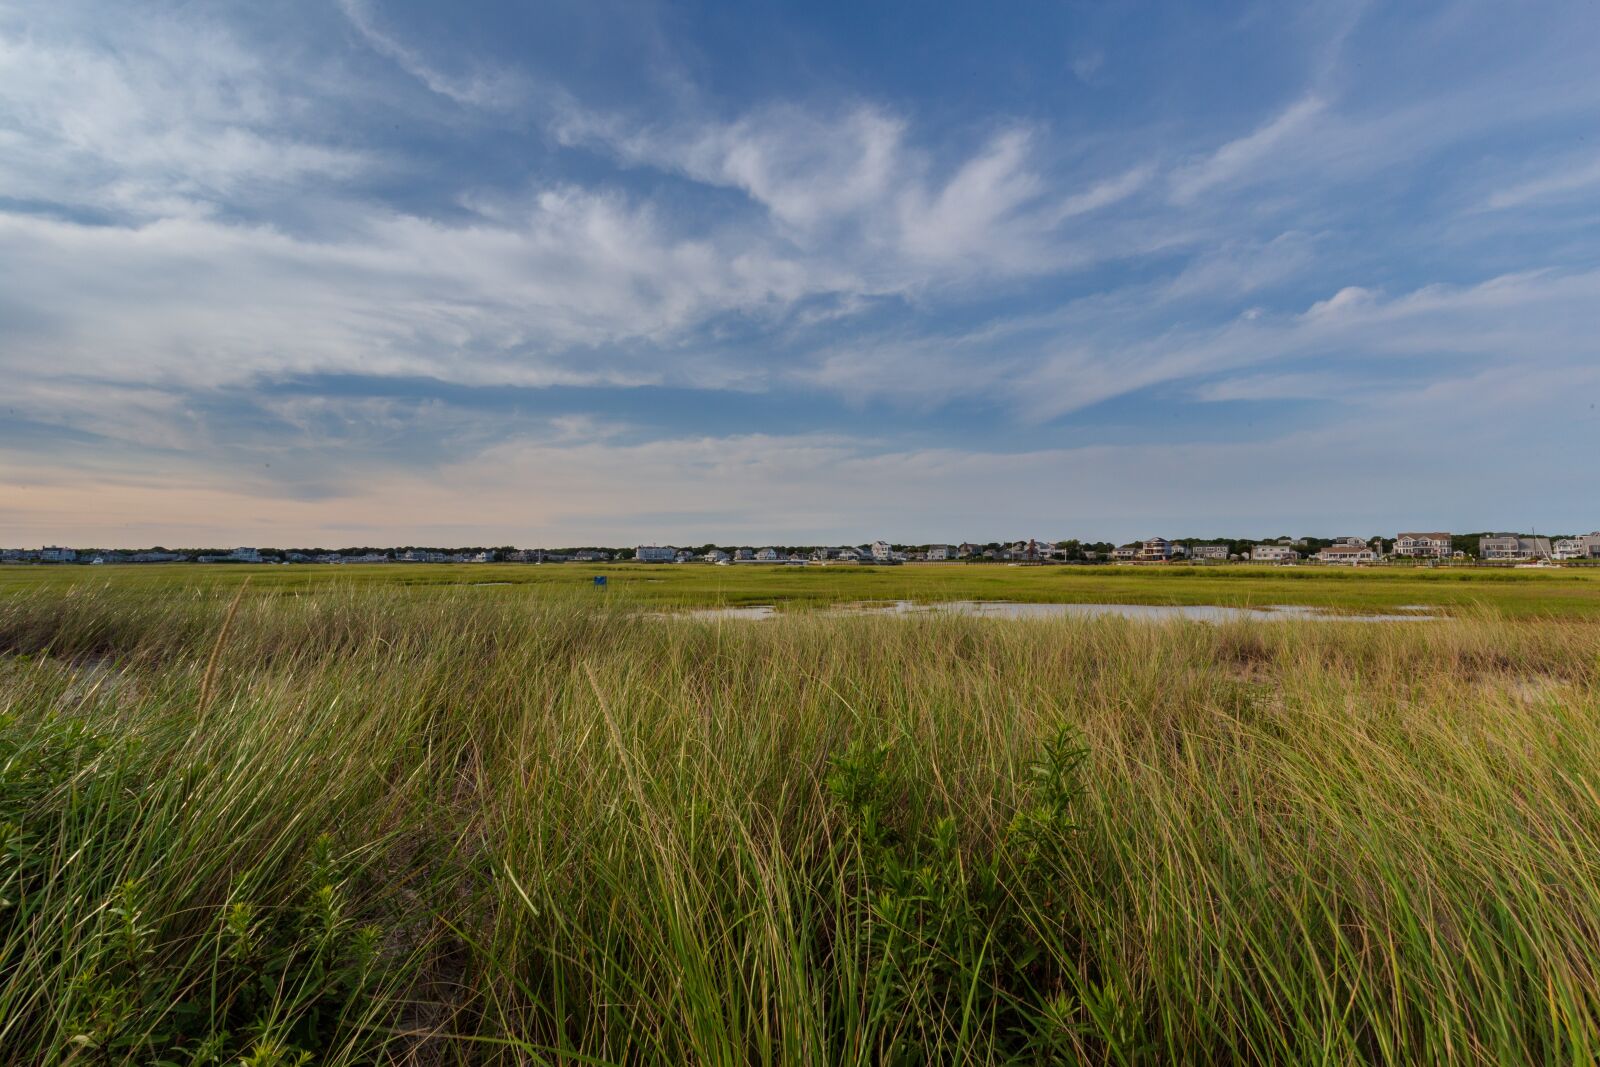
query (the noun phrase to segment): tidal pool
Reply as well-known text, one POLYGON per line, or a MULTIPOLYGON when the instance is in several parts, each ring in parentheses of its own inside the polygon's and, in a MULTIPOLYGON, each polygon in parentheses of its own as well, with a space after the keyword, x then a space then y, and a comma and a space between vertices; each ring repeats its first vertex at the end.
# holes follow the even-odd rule
MULTIPOLYGON (((1386 623, 1432 619, 1438 616, 1418 613, 1413 605, 1407 614, 1343 614, 1321 607, 1278 605, 1254 608, 1207 605, 1152 605, 1097 603, 1039 603, 992 601, 957 601, 926 603, 897 601, 852 604, 814 609, 809 613, 833 616, 866 615, 921 616, 945 614, 1016 619, 1116 616, 1144 621, 1190 620, 1207 622, 1316 620, 1345 622, 1386 623)), ((748 605, 657 613, 659 617, 702 619, 771 619, 781 614, 774 605, 748 605)))

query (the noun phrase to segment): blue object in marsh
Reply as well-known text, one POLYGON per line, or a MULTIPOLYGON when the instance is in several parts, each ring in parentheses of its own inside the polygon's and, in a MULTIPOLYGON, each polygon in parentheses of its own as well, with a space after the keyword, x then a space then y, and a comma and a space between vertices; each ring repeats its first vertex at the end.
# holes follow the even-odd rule
POLYGON ((593 579, 594 586, 599 587, 605 587, 607 584, 607 577, 602 575, 603 576, 595 576, 593 579))

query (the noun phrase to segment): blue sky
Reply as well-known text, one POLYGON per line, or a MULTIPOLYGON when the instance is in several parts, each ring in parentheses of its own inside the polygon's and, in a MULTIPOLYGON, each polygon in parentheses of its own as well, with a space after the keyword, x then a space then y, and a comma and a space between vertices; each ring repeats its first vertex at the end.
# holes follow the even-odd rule
POLYGON ((1387 533, 1403 528, 1588 530, 1600 525, 1600 9, 1596 3, 1218 4, 423 3, 392 0, 138 4, 0 1, 0 544, 682 543, 1387 533))

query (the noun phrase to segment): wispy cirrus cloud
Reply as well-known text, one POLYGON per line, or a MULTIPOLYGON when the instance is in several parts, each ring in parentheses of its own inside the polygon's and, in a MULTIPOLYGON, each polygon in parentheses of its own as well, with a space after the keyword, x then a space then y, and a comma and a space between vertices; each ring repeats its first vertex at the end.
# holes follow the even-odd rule
POLYGON ((318 242, 267 227, 178 218, 119 228, 0 214, 0 259, 28 270, 0 268, 6 283, 0 302, 13 321, 0 366, 14 373, 65 359, 82 375, 199 384, 314 371, 434 376, 445 380, 546 384, 605 381, 621 384, 672 380, 687 368, 646 354, 629 355, 630 344, 674 345, 717 313, 779 314, 830 280, 737 232, 677 237, 651 211, 624 198, 567 188, 541 191, 525 200, 513 221, 450 224, 382 213, 346 222, 342 239, 318 242))
POLYGON ((119 36, 114 49, 88 35, 82 22, 64 17, 38 25, 0 10, 0 135, 7 150, 0 154, 0 196, 141 219, 212 213, 322 181, 348 178, 374 166, 373 156, 307 127, 305 99, 277 83, 258 57, 224 24, 175 20, 169 13, 152 12, 119 36))
POLYGON ((1170 181, 1172 196, 1178 204, 1187 204, 1219 186, 1244 180, 1248 184, 1252 173, 1279 156, 1294 152, 1299 144, 1315 134, 1317 122, 1328 112, 1328 102, 1318 96, 1310 95, 1296 101, 1249 134, 1228 142, 1205 157, 1185 165, 1173 172, 1170 181))
POLYGON ((1482 206, 1484 210, 1502 211, 1540 201, 1586 195, 1600 188, 1600 158, 1591 157, 1574 162, 1555 171, 1499 189, 1488 196, 1482 206))
POLYGON ((382 25, 379 14, 371 0, 337 0, 339 9, 365 42, 431 91, 458 104, 481 108, 508 109, 526 101, 530 90, 527 79, 511 71, 470 61, 462 72, 450 72, 426 57, 422 49, 406 42, 382 25))
POLYGON ((918 288, 978 272, 1007 276, 1039 274, 1092 261, 1105 254, 1063 232, 1063 224, 1111 207, 1138 193, 1153 178, 1153 166, 1144 163, 1106 177, 1048 175, 1038 155, 1039 131, 1018 123, 995 133, 943 168, 913 142, 907 120, 877 106, 857 105, 833 113, 791 107, 759 108, 727 123, 693 116, 660 126, 639 126, 618 115, 563 111, 556 130, 565 144, 595 146, 632 165, 663 169, 706 184, 738 190, 767 215, 786 239, 840 261, 863 264, 856 272, 868 285, 890 291, 918 288))
POLYGON ((1115 398, 1170 384, 1195 383, 1205 398, 1246 398, 1232 382, 1307 381, 1306 369, 1326 378, 1330 366, 1349 367, 1349 380, 1379 391, 1428 367, 1385 367, 1388 360, 1436 361, 1436 367, 1497 368, 1503 375, 1562 374, 1588 365, 1596 351, 1588 331, 1599 324, 1600 272, 1542 273, 1507 274, 1472 286, 1430 286, 1392 297, 1361 287, 1348 286, 1296 312, 1264 313, 1255 308, 1220 324, 1170 327, 1151 336, 1134 331, 1139 308, 1156 308, 1160 293, 1088 298, 1048 315, 1004 321, 962 334, 874 337, 822 354, 811 367, 794 372, 810 384, 843 393, 875 396, 929 408, 982 393, 1034 423, 1056 419, 1115 398), (1296 368, 1264 374, 1266 367, 1296 368))

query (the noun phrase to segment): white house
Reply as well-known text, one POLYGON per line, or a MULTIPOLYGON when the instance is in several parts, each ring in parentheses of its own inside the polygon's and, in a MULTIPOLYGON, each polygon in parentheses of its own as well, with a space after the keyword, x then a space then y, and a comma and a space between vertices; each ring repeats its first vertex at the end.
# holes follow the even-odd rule
POLYGON ((870 547, 870 555, 875 562, 888 562, 894 558, 894 552, 889 543, 880 540, 872 543, 870 547))
POLYGON ((637 546, 635 550, 636 561, 648 563, 665 563, 675 561, 677 554, 676 550, 671 547, 649 545, 651 546, 637 546))
POLYGON ((50 562, 74 562, 77 558, 77 553, 74 549, 57 546, 48 546, 41 549, 38 557, 41 561, 50 562))
POLYGON ((1451 555, 1451 535, 1447 532, 1403 532, 1396 535, 1394 553, 1398 557, 1448 559, 1451 555))
POLYGON ((781 555, 775 548, 765 547, 755 553, 755 560, 759 562, 777 562, 783 559, 781 555))
POLYGON ((969 557, 979 555, 982 550, 982 546, 972 543, 963 543, 957 547, 957 552, 959 557, 969 557))
POLYGON ((753 549, 746 547, 735 549, 733 556, 735 561, 742 561, 746 562, 755 560, 755 553, 753 549))
POLYGON ((1588 534, 1554 541, 1553 554, 1556 559, 1581 559, 1600 558, 1600 531, 1588 534))
POLYGON ((945 561, 955 558, 957 550, 952 545, 929 545, 925 556, 928 561, 945 561))
POLYGON ((1353 544, 1347 539, 1340 543, 1336 543, 1323 549, 1317 554, 1316 558, 1320 563, 1353 565, 1379 562, 1379 553, 1359 540, 1353 544))
POLYGON ((713 548, 705 554, 704 558, 707 562, 714 563, 721 563, 729 561, 730 557, 729 554, 719 549, 713 548))
POLYGON ((1510 560, 1540 558, 1547 558, 1552 554, 1549 539, 1544 537, 1522 537, 1518 535, 1497 535, 1480 538, 1479 555, 1484 560, 1510 560))
POLYGON ((1257 562, 1282 563, 1289 563, 1297 561, 1300 557, 1299 552, 1287 545, 1275 544, 1258 544, 1253 547, 1250 554, 1251 560, 1257 562))
POLYGON ((1205 545, 1196 545, 1189 548, 1190 557, 1197 560, 1215 560, 1226 561, 1229 555, 1228 546, 1224 544, 1209 544, 1205 545))
POLYGON ((1111 554, 1113 560, 1122 561, 1130 561, 1136 558, 1142 546, 1137 543, 1131 543, 1114 548, 1111 554))

